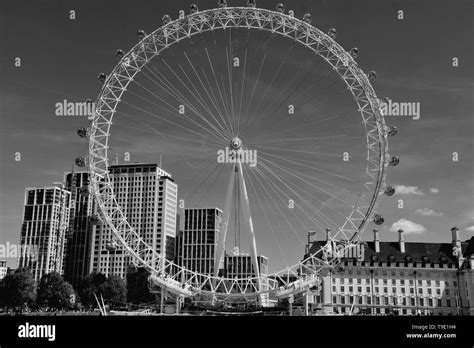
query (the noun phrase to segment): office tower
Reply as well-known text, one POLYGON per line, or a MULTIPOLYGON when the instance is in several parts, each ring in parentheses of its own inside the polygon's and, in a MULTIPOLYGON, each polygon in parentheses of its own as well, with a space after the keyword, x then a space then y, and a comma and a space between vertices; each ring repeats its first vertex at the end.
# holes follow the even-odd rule
POLYGON ((25 188, 25 195, 23 221, 21 231, 21 238, 22 252, 19 263, 19 267, 28 267, 32 272, 36 281, 39 281, 43 275, 54 271, 63 274, 64 268, 64 256, 66 240, 66 232, 68 228, 70 209, 70 192, 62 188, 54 186, 55 187, 31 188, 25 188))
POLYGON ((177 247, 176 264, 183 266, 190 270, 203 274, 209 274, 213 276, 215 255, 218 243, 220 222, 222 218, 222 211, 217 208, 198 208, 194 209, 185 209, 184 214, 184 229, 180 231, 177 240, 177 247))
MULTIPOLYGON (((136 164, 114 165, 109 167, 110 178, 112 182, 117 202, 125 215, 130 224, 146 243, 162 256, 170 260, 174 260, 174 241, 176 234, 177 193, 178 187, 170 175, 155 164, 136 164)), ((110 227, 105 222, 94 231, 92 239, 91 270, 110 275, 117 275, 125 279, 128 267, 130 266, 131 258, 121 245, 111 248, 110 246, 114 240, 110 227)), ((159 267, 157 259, 154 267, 159 267)))
POLYGON ((71 192, 71 206, 69 224, 69 236, 67 243, 65 258, 65 279, 69 282, 76 288, 79 284, 81 279, 89 273, 90 268, 92 234, 95 227, 93 223, 94 209, 94 199, 92 194, 90 194, 88 189, 89 183, 89 173, 85 171, 74 171, 64 174, 64 178, 65 188, 71 192))

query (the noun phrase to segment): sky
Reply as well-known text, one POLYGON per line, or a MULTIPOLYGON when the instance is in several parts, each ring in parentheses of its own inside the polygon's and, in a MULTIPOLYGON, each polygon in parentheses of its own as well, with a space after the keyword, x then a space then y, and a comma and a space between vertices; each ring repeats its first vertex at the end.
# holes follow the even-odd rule
MULTIPOLYGON (((390 152, 400 157, 400 165, 390 169, 387 182, 398 189, 394 197, 381 197, 377 210, 386 220, 380 235, 382 240, 397 240, 397 228, 404 228, 406 241, 450 242, 450 227, 459 226, 462 240, 474 234, 473 81, 473 1, 415 1, 336 0, 332 1, 291 1, 291 8, 300 19, 306 11, 312 14, 313 25, 325 32, 332 27, 337 28, 337 41, 346 49, 357 47, 360 53, 358 64, 365 71, 375 70, 378 75, 374 85, 377 95, 395 101, 420 103, 420 118, 386 116, 386 123, 398 127, 399 133, 389 141, 390 152), (404 19, 398 19, 400 9, 404 19), (459 60, 453 67, 453 57, 459 60)), ((161 16, 168 13, 175 19, 179 10, 190 4, 182 1, 137 2, 115 1, 17 1, 0 4, 0 48, 2 52, 0 92, 0 244, 19 242, 25 187, 46 186, 62 179, 63 173, 71 169, 75 157, 86 153, 86 143, 75 134, 77 127, 88 126, 85 117, 59 117, 55 115, 55 104, 64 100, 79 101, 96 98, 100 87, 96 77, 99 72, 109 73, 116 62, 114 54, 118 47, 126 51, 136 43, 138 28, 150 33, 161 25, 161 16), (75 19, 70 20, 70 10, 75 10, 75 19), (21 66, 15 66, 16 57, 21 58, 21 66), (17 153, 21 153, 21 161, 14 160, 17 153)), ((341 81, 324 65, 298 45, 257 32, 234 32, 231 53, 242 59, 246 47, 248 52, 248 70, 235 73, 235 87, 245 78, 244 100, 256 99, 242 116, 248 127, 240 135, 246 145, 259 151, 260 164, 271 160, 283 179, 293 182, 294 161, 319 167, 317 176, 309 167, 299 166, 299 176, 312 175, 319 179, 318 188, 337 188, 330 192, 338 198, 315 192, 307 182, 300 180, 300 192, 327 217, 337 221, 339 214, 327 206, 338 207, 338 199, 351 200, 361 182, 362 148, 356 138, 308 142, 287 142, 292 137, 359 135, 361 128, 355 107, 341 81), (327 154, 349 151, 353 159, 346 166, 337 159, 326 155, 318 158, 304 153, 305 149, 327 154), (290 101, 296 106, 296 118, 283 113, 290 101), (277 134, 286 140, 269 149, 277 134), (281 62, 286 63, 277 78, 270 83, 281 62), (321 171, 328 170, 353 180, 346 180, 321 171), (264 56, 265 61, 260 76, 257 71, 264 56)), ((184 51, 204 78, 203 68, 211 77, 204 48, 208 48, 218 73, 227 79, 225 60, 229 39, 223 32, 183 43, 163 54, 164 61, 153 60, 150 69, 139 76, 119 107, 111 138, 112 153, 131 152, 132 161, 158 162, 161 154, 164 169, 171 171, 179 186, 180 197, 191 205, 218 205, 222 209, 229 172, 215 165, 215 151, 226 145, 228 139, 222 140, 217 148, 210 133, 163 109, 164 105, 178 106, 178 100, 157 87, 154 73, 161 73, 204 113, 191 92, 183 87, 172 71, 184 78, 182 67, 210 106, 212 99, 207 97, 186 58, 184 51), (164 119, 188 126, 200 136, 172 125, 164 119)), ((308 225, 315 221, 301 210, 298 218, 289 211, 278 215, 278 207, 290 198, 266 185, 264 177, 248 172, 248 183, 256 224, 258 249, 278 265, 297 258, 302 254, 306 231, 298 222, 308 225), (264 210, 268 212, 275 234, 266 231, 264 210), (270 204, 272 197, 279 200, 276 206, 270 204), (286 216, 291 222, 283 228, 286 216)), ((216 1, 196 1, 200 9, 213 8, 216 1)), ((274 8, 276 2, 259 0, 258 7, 274 8)), ((246 1, 229 1, 229 5, 243 5, 246 1)), ((370 228, 365 236, 371 240, 370 228)), ((7 260, 15 268, 15 260, 7 260)))

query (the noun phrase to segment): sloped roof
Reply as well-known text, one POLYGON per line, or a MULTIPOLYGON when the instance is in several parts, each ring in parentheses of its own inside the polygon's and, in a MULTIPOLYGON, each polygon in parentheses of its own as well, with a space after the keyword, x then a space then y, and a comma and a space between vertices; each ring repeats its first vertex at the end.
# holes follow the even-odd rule
MULTIPOLYGON (((428 257, 431 262, 439 261, 442 257, 446 257, 446 261, 452 262, 456 262, 456 258, 453 254, 452 243, 436 243, 414 242, 405 242, 405 253, 400 253, 400 246, 398 241, 394 242, 380 242, 380 251, 378 254, 375 250, 375 244, 374 240, 369 242, 365 242, 364 261, 371 261, 371 256, 376 255, 378 261, 388 261, 390 256, 392 258, 391 262, 405 262, 407 256, 410 256, 413 262, 422 262, 424 257, 428 257)), ((472 238, 461 243, 461 247, 464 257, 467 258, 474 254, 474 237, 470 237, 472 238)), ((318 252, 318 250, 326 244, 326 240, 314 241, 310 251, 311 254, 318 252)))

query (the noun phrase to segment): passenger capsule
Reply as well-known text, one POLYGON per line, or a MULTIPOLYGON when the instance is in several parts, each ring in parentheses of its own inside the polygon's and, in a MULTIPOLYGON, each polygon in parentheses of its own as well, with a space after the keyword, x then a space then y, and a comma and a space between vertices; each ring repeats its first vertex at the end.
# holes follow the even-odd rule
POLYGON ((75 164, 79 167, 85 167, 85 161, 84 157, 77 157, 75 160, 75 164))
POLYGON ((106 242, 106 249, 109 251, 113 251, 111 252, 115 251, 117 247, 117 243, 113 240, 110 240, 106 242))
POLYGON ((386 98, 383 98, 382 102, 385 104, 388 104, 390 100, 388 97, 384 97, 386 98))
POLYGON ((393 126, 392 126, 388 129, 387 134, 389 136, 395 136, 398 132, 398 131, 397 127, 393 126))
POLYGON ((398 156, 390 156, 389 165, 391 166, 395 166, 399 164, 400 160, 398 156))
POLYGON ((111 252, 115 251, 115 249, 112 244, 112 242, 108 241, 106 243, 106 249, 111 252))
POLYGON ((193 14, 199 11, 198 6, 195 4, 191 4, 190 7, 190 14, 193 14))
POLYGON ((80 128, 78 128, 77 132, 78 136, 82 138, 86 138, 87 136, 87 132, 86 128, 82 127, 80 128))
POLYGON ((370 71, 368 74, 368 78, 370 82, 374 82, 376 80, 376 76, 377 76, 375 71, 370 71))
POLYGON ((280 3, 276 5, 276 11, 280 13, 284 13, 285 9, 284 5, 281 3, 280 3))
POLYGON ((107 75, 103 73, 100 73, 97 78, 98 78, 98 80, 102 83, 104 83, 106 81, 107 75))
POLYGON ((115 54, 115 57, 120 60, 124 55, 124 54, 123 50, 119 49, 118 49, 115 54))
POLYGON ((384 194, 388 196, 393 196, 395 193, 395 188, 391 186, 386 186, 384 190, 384 194))
POLYGON ((337 32, 335 28, 331 28, 330 30, 329 28, 328 35, 328 36, 332 38, 334 40, 335 40, 337 36, 337 32))
POLYGON ((373 220, 374 224, 378 225, 382 225, 383 224, 385 220, 384 219, 381 215, 377 214, 374 214, 374 216, 373 220))
POLYGON ((90 218, 90 223, 94 225, 99 225, 101 222, 100 217, 99 219, 98 215, 92 215, 90 218))
POLYGON ((354 60, 355 59, 358 58, 359 54, 359 52, 357 48, 353 48, 350 50, 350 54, 354 60))
POLYGON ((223 8, 227 7, 227 1, 225 0, 219 0, 218 3, 218 8, 223 8))
POLYGON ((166 14, 162 17, 162 21, 163 25, 166 25, 172 21, 170 16, 167 14, 166 14))
POLYGON ((89 195, 89 191, 87 187, 80 187, 78 190, 79 194, 84 196, 88 196, 89 195))
POLYGON ((311 14, 307 13, 305 15, 304 13, 303 20, 303 21, 309 24, 311 24, 312 21, 311 14))
POLYGON ((137 33, 138 37, 140 41, 144 39, 146 36, 146 32, 143 30, 138 30, 137 33))
POLYGON ((247 2, 247 6, 250 7, 255 8, 256 6, 256 1, 254 0, 248 0, 247 2))

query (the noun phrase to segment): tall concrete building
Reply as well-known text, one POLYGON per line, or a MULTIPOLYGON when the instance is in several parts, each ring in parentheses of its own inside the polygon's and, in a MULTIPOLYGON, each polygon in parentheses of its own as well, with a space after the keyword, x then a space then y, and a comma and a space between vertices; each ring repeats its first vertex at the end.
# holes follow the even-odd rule
POLYGON ((0 280, 2 280, 7 274, 8 267, 6 266, 7 262, 4 260, 0 260, 0 280))
MULTIPOLYGON (((237 255, 230 255, 226 254, 224 260, 224 273, 227 278, 245 278, 254 277, 255 273, 250 254, 240 253, 237 255)), ((259 274, 263 275, 268 274, 268 258, 262 255, 257 255, 257 262, 259 269, 259 274)))
POLYGON ((69 224, 69 237, 67 241, 65 260, 65 279, 69 282, 76 288, 82 278, 88 274, 90 270, 92 235, 95 225, 93 224, 94 210, 94 200, 93 195, 90 195, 88 190, 89 182, 89 173, 85 171, 75 171, 64 174, 64 178, 65 188, 71 192, 71 206, 69 224))
POLYGON ((54 271, 63 274, 64 272, 64 259, 66 243, 66 232, 68 229, 70 213, 70 192, 62 188, 54 186, 53 187, 33 188, 26 188, 24 206, 23 219, 20 242, 22 246, 22 253, 20 256, 19 267, 28 267, 32 272, 37 282, 43 275, 54 271), (32 248, 36 251, 34 254, 29 252, 32 248))
MULTIPOLYGON (((245 279, 255 277, 256 274, 250 254, 243 253, 239 253, 234 255, 225 254, 224 259, 224 268, 223 273, 226 278, 234 278, 245 279)), ((257 255, 257 263, 260 275, 268 275, 268 258, 262 255, 257 255)), ((260 305, 264 307, 270 306, 269 293, 263 293, 258 297, 260 305)), ((246 288, 246 281, 241 281, 239 285, 243 288, 246 288)), ((265 290, 267 286, 265 284, 261 284, 261 289, 265 290)), ((247 291, 251 292, 252 287, 248 287, 247 291)))
MULTIPOLYGON (((129 223, 147 244, 164 257, 170 260, 174 260, 175 240, 176 236, 177 194, 178 187, 170 175, 155 164, 137 164, 115 165, 109 167, 110 177, 113 183, 116 198, 129 223)), ((94 231, 92 236, 91 271, 96 271, 108 275, 117 275, 125 279, 131 259, 120 245, 114 248, 110 248, 110 244, 113 240, 112 232, 107 224, 104 223, 94 231)))
POLYGON ((190 270, 204 274, 213 275, 215 255, 216 254, 220 228, 220 222, 222 218, 222 211, 217 208, 197 208, 195 209, 185 209, 184 214, 184 224, 183 229, 179 231, 177 240, 176 257, 175 261, 178 265, 183 266, 190 270))
MULTIPOLYGON (((347 250, 338 269, 324 273, 321 278, 322 286, 316 291, 307 293, 308 301, 314 312, 337 313, 362 313, 370 315, 398 314, 403 315, 474 315, 474 237, 466 241, 461 241, 457 229, 452 228, 452 243, 435 243, 405 242, 402 229, 398 232, 399 237, 397 242, 381 242, 379 236, 379 232, 374 229, 374 239, 347 250)), ((328 241, 322 240, 309 241, 306 253, 316 254, 328 241)))

